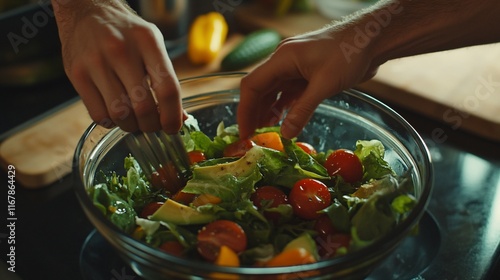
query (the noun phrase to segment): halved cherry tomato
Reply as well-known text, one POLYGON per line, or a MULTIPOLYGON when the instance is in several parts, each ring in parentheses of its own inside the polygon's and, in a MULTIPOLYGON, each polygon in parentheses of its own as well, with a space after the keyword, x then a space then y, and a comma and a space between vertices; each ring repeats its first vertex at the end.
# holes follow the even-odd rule
POLYGON ((162 188, 169 192, 173 194, 180 190, 185 184, 185 180, 182 177, 177 171, 173 164, 168 164, 163 166, 152 173, 151 178, 151 183, 153 187, 158 189, 162 188))
POLYGON ((253 136, 251 139, 255 144, 260 146, 269 148, 283 152, 284 152, 284 146, 281 139, 280 135, 276 132, 263 132, 265 133, 260 133, 253 136))
POLYGON ((295 183, 289 195, 289 199, 293 209, 294 214, 304 219, 310 220, 319 218, 321 214, 317 212, 329 206, 331 202, 331 196, 327 186, 320 181, 313 179, 307 178, 299 180, 295 183))
POLYGON ((319 256, 323 259, 332 257, 336 256, 339 249, 344 248, 348 249, 352 238, 349 234, 341 233, 332 233, 334 234, 320 235, 315 238, 318 250, 319 256))
POLYGON ((328 215, 323 215, 317 219, 315 223, 313 228, 320 236, 324 236, 336 233, 339 231, 335 228, 331 219, 328 215))
POLYGON ((159 249, 170 254, 177 256, 182 256, 184 252, 184 247, 180 242, 176 241, 166 241, 159 246, 159 249))
POLYGON ((161 207, 164 203, 165 202, 154 202, 147 204, 142 210, 139 216, 139 217, 144 218, 146 218, 156 212, 157 209, 161 207))
POLYGON ((340 175, 344 181, 349 183, 353 183, 357 182, 361 180, 363 176, 363 167, 359 159, 352 151, 345 149, 338 149, 330 154, 325 161, 324 165, 328 172, 330 176, 340 175))
MULTIPOLYGON (((272 186, 263 186, 256 189, 256 191, 252 194, 251 199, 254 205, 260 210, 264 205, 269 208, 273 208, 277 207, 282 204, 288 204, 288 196, 280 189, 276 187, 272 186)), ((265 210, 264 215, 268 220, 275 222, 279 221, 281 217, 280 213, 274 212, 266 212, 265 210)))
POLYGON ((249 150, 255 145, 255 143, 248 139, 244 140, 239 140, 226 146, 223 152, 223 156, 226 157, 242 157, 249 150))
POLYGON ((316 155, 317 153, 317 152, 314 147, 310 144, 305 142, 296 142, 296 145, 302 149, 302 150, 310 155, 316 155))
POLYGON ((191 151, 187 153, 190 161, 191 166, 192 165, 196 163, 200 162, 204 160, 206 160, 206 158, 205 154, 201 151, 191 151))
POLYGON ((197 249, 201 256, 207 260, 213 262, 216 260, 220 252, 221 246, 225 245, 238 254, 245 250, 247 245, 247 236, 241 226, 234 222, 229 220, 217 220, 206 225, 198 232, 197 239, 197 249))

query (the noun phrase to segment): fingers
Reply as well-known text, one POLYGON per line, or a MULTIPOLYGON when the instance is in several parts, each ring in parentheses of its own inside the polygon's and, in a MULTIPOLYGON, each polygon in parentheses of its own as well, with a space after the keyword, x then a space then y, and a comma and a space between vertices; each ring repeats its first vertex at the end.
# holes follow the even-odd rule
POLYGON ((281 133, 284 138, 289 139, 293 138, 299 135, 304 127, 306 126, 317 107, 323 100, 325 96, 330 96, 332 93, 329 88, 325 87, 324 80, 315 78, 308 83, 307 87, 297 100, 294 101, 281 125, 281 133))
POLYGON ((91 118, 98 124, 102 126, 107 128, 111 128, 115 126, 115 123, 111 120, 107 111, 106 105, 101 95, 99 89, 95 85, 89 76, 85 73, 79 70, 75 70, 73 74, 69 76, 73 85, 75 89, 79 94, 83 103, 86 107, 91 118))
MULTIPOLYGON (((278 95, 273 89, 272 85, 269 85, 267 90, 260 90, 259 84, 253 82, 254 80, 259 81, 251 75, 259 72, 253 72, 253 73, 243 78, 240 87, 240 100, 237 111, 237 120, 239 128, 240 137, 244 139, 249 138, 255 130, 262 122, 264 117, 268 115, 267 113, 274 103, 278 95)), ((261 83, 265 85, 266 80, 261 83)))
POLYGON ((302 130, 310 119, 318 105, 325 99, 337 93, 342 89, 359 81, 358 76, 365 73, 362 68, 365 63, 359 63, 362 67, 353 64, 349 69, 338 52, 332 52, 338 44, 332 36, 324 29, 302 36, 293 37, 282 41, 275 53, 266 61, 255 69, 243 79, 241 85, 240 104, 238 108, 238 122, 240 130, 240 137, 248 137, 260 126, 274 124, 284 116, 281 126, 282 137, 289 138, 296 137, 302 130))
POLYGON ((140 46, 147 72, 151 81, 151 87, 157 99, 159 112, 159 119, 161 124, 161 128, 166 132, 170 134, 176 133, 180 130, 184 116, 184 111, 182 110, 180 90, 180 86, 171 62, 168 57, 161 34, 155 34, 157 30, 153 30, 154 32, 150 38, 154 39, 151 43, 146 40, 140 42, 140 46))
POLYGON ((242 79, 240 87, 240 101, 237 113, 237 119, 240 131, 240 137, 247 138, 251 136, 257 127, 267 122, 265 120, 280 118, 282 112, 279 111, 273 112, 274 105, 279 95, 280 88, 283 88, 283 84, 299 75, 293 63, 283 55, 276 54, 271 56, 268 61, 262 64, 242 79))
POLYGON ((125 131, 156 131, 163 129, 170 133, 179 131, 184 113, 181 106, 178 82, 167 54, 161 34, 156 33, 151 26, 145 25, 136 29, 135 34, 129 34, 137 44, 126 43, 131 40, 108 37, 106 42, 96 48, 93 52, 85 54, 85 59, 77 59, 73 61, 69 76, 75 88, 79 93, 93 120, 97 123, 107 127, 117 125, 125 131))
POLYGON ((282 89, 278 100, 274 103, 264 120, 260 122, 260 126, 269 126, 276 125, 280 121, 281 121, 286 111, 288 111, 302 94, 303 94, 309 82, 301 79, 296 79, 288 81, 281 86, 282 89))
POLYGON ((99 91, 106 105, 107 114, 112 121, 121 128, 126 131, 136 131, 138 128, 128 95, 126 90, 116 73, 103 64, 97 66, 94 70, 90 72, 90 76, 96 87, 99 91))
POLYGON ((289 139, 297 136, 305 126, 317 107, 323 99, 336 93, 337 83, 333 83, 328 75, 314 72, 311 78, 302 75, 294 65, 277 56, 272 58, 249 74, 242 82, 241 89, 240 104, 238 108, 238 122, 240 130, 240 137, 249 137, 258 127, 274 125, 280 121, 286 110, 286 115, 281 125, 282 136, 289 139))
MULTIPOLYGON (((134 55, 128 55, 130 56, 119 57, 115 57, 110 63, 117 74, 119 82, 121 82, 126 92, 126 99, 130 108, 130 117, 127 119, 128 123, 122 125, 125 127, 130 126, 135 126, 137 130, 148 132, 157 131, 161 129, 156 102, 152 94, 144 64, 140 56, 134 55)), ((110 96, 114 94, 113 92, 104 92, 105 96, 110 96)), ((108 110, 113 109, 108 107, 108 110)))

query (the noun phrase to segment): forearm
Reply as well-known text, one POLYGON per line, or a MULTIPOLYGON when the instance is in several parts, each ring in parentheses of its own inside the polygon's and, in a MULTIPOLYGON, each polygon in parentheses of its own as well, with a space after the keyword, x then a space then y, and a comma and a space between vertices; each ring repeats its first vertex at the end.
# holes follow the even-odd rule
MULTIPOLYGON (((365 46, 371 54, 374 64, 379 65, 388 60, 408 56, 487 43, 500 42, 500 32, 498 15, 500 14, 500 1, 494 0, 381 0, 369 12, 346 19, 339 25, 351 25, 356 27, 358 37, 365 35, 369 42, 365 46)), ((357 43, 354 39, 351 43, 357 43)))

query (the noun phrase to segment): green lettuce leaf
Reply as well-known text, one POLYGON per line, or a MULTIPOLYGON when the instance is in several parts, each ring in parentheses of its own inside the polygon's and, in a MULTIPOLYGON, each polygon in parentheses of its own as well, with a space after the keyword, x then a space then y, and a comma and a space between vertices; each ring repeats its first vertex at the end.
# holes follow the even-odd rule
POLYGON ((259 166, 260 170, 263 175, 263 184, 283 186, 291 189, 298 180, 306 178, 312 178, 320 180, 326 180, 330 178, 327 174, 326 176, 319 167, 315 168, 312 157, 302 161, 302 166, 298 159, 290 159, 283 153, 272 149, 262 148, 265 155, 259 161, 259 166))
POLYGON ((125 232, 130 233, 135 229, 135 217, 137 216, 136 212, 132 206, 125 200, 121 198, 121 197, 110 191, 107 184, 102 183, 96 185, 89 189, 89 195, 93 201, 94 205, 114 224, 125 232))
POLYGON ((334 228, 340 231, 345 233, 349 233, 351 225, 350 222, 350 217, 348 208, 343 205, 338 199, 334 199, 331 205, 324 209, 320 211, 327 214, 332 222, 334 228))
POLYGON ((368 199, 367 199, 353 217, 351 221, 352 227, 356 229, 356 233, 360 240, 367 241, 373 241, 383 236, 391 231, 396 224, 396 219, 390 206, 390 196, 385 195, 384 192, 376 192, 368 199))
POLYGON ((328 173, 325 167, 320 163, 312 156, 307 153, 301 148, 295 144, 296 143, 290 140, 284 139, 283 138, 283 142, 286 153, 288 156, 290 158, 300 166, 300 169, 311 172, 318 175, 322 177, 329 177, 328 173))
POLYGON ((382 143, 378 140, 358 140, 356 143, 356 148, 354 153, 360 160, 364 168, 363 181, 367 181, 373 179, 378 179, 384 176, 389 174, 394 175, 395 173, 392 169, 389 164, 384 158, 385 153, 385 149, 382 143))

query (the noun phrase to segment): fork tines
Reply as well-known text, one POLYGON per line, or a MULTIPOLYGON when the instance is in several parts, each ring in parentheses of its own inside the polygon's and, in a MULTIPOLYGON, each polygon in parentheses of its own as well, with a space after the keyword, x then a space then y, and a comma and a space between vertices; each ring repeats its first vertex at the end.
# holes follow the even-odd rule
POLYGON ((167 134, 162 131, 157 132, 147 132, 132 133, 127 136, 126 139, 127 144, 132 154, 147 177, 151 178, 152 173, 171 163, 180 175, 186 178, 190 175, 190 169, 189 158, 180 135, 179 133, 175 134, 167 134))

